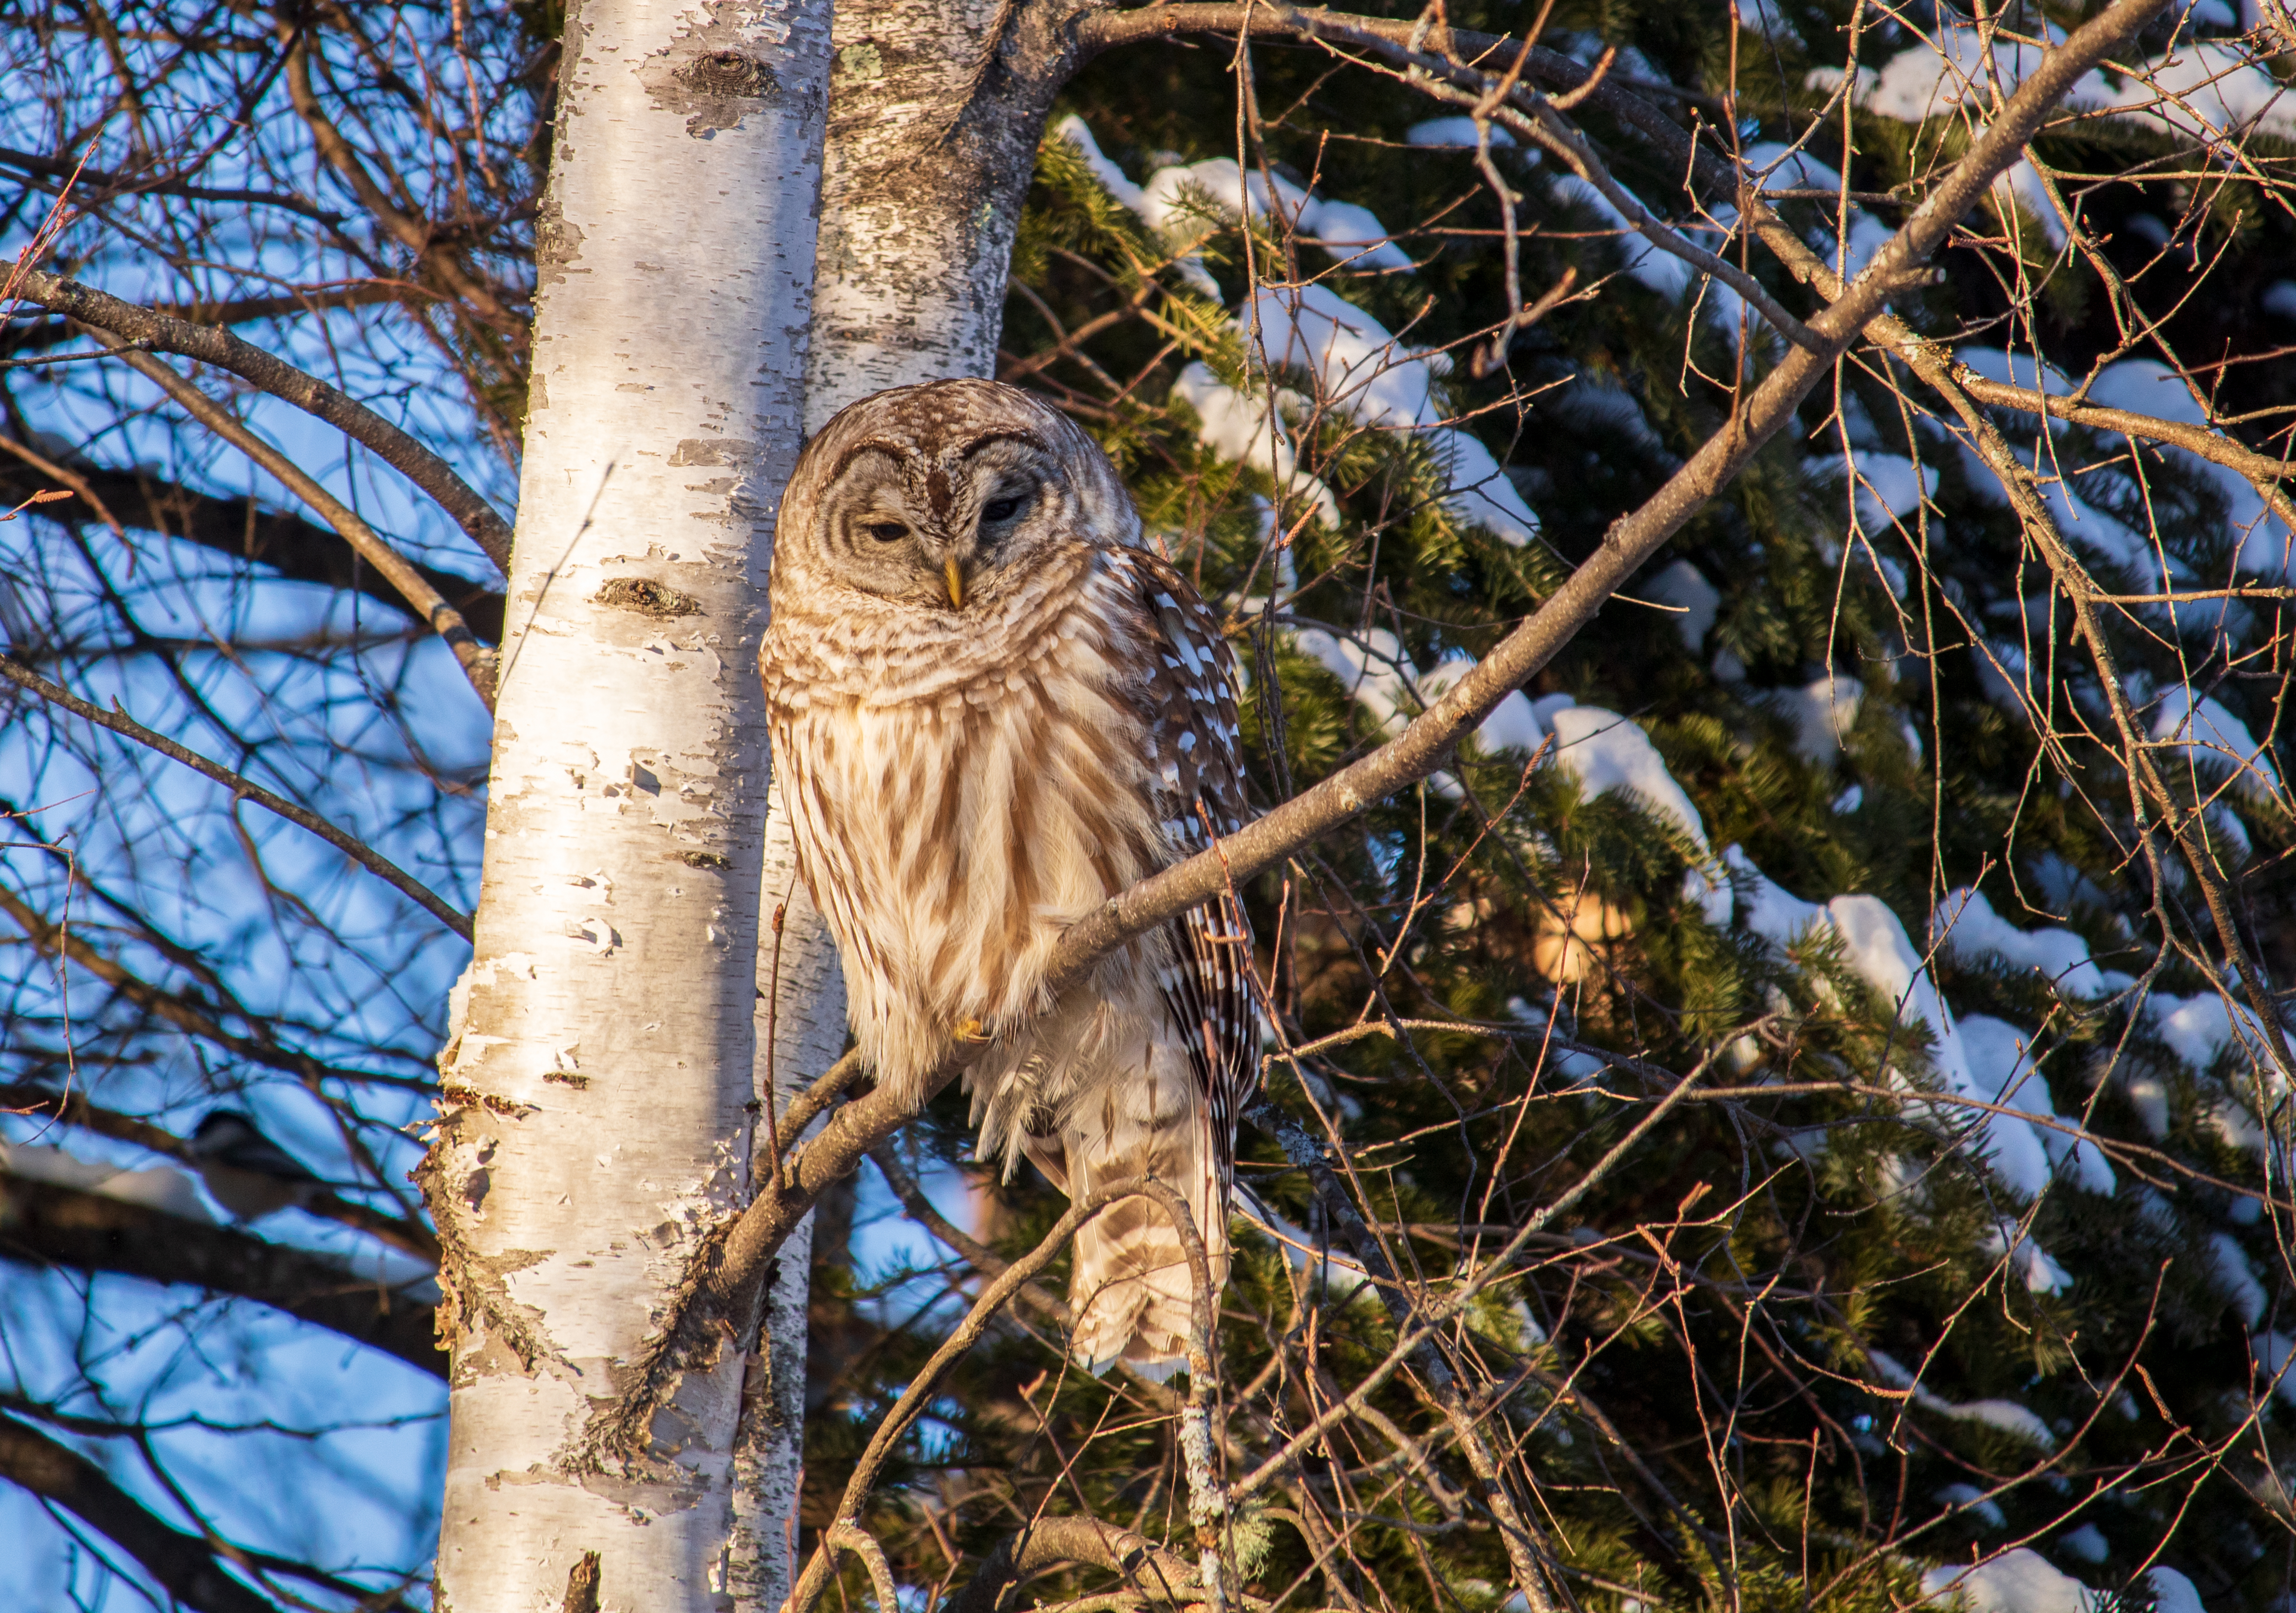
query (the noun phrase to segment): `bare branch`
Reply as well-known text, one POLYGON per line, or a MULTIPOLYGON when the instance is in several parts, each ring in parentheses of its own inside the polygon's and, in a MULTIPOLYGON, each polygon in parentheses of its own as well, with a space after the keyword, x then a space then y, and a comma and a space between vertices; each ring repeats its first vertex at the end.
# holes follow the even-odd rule
POLYGON ((25 273, 17 294, 78 323, 228 371, 341 432, 368 448, 438 503, 500 569, 509 568, 511 526, 435 452, 390 422, 323 381, 243 341, 223 325, 198 325, 120 300, 62 276, 36 269, 25 273))
POLYGON ((1182 1603, 1202 1595, 1192 1563, 1135 1532, 1088 1518, 1051 1517, 1034 1519, 1026 1527, 999 1542, 966 1585, 947 1603, 947 1613, 1004 1613, 1005 1597, 1030 1579, 1064 1563, 1079 1563, 1120 1574, 1127 1584, 1152 1601, 1182 1603))
POLYGON ((197 1287, 213 1293, 247 1298, 384 1352, 427 1372, 444 1378, 449 1362, 435 1338, 431 1305, 381 1287, 315 1255, 140 1205, 0 1172, 0 1220, 9 1230, 0 1256, 26 1265, 58 1265, 197 1287))
POLYGON ((360 203, 380 225, 435 272, 450 292, 497 329, 524 336, 526 325, 434 240, 430 223, 410 217, 395 206, 373 177, 359 154, 324 111, 311 79, 309 41, 299 37, 289 52, 284 77, 292 103, 309 129, 322 156, 340 175, 360 203))
MULTIPOLYGON (((98 469, 75 458, 53 463, 104 522, 189 542, 244 562, 263 565, 285 580, 313 583, 363 595, 407 616, 414 614, 406 600, 329 529, 291 514, 259 507, 250 498, 228 498, 198 491, 181 483, 156 480, 144 472, 98 469)), ((503 596, 488 583, 417 564, 415 572, 457 612, 481 644, 499 645, 504 618, 503 596)), ((14 504, 39 483, 14 466, 0 461, 0 502, 14 504)), ((13 440, 0 437, 0 449, 31 459, 13 440)), ((41 512, 53 521, 75 518, 68 506, 41 512)))
POLYGON ((72 186, 73 199, 78 205, 95 206, 118 198, 146 193, 176 195, 190 200, 276 207, 327 224, 340 224, 347 216, 291 193, 238 187, 212 187, 164 177, 141 178, 90 169, 74 161, 0 147, 0 164, 43 178, 79 181, 72 186))
POLYGON ((451 649, 482 702, 492 711, 499 662, 494 652, 479 644, 458 613, 427 583, 418 568, 291 459, 258 436, 220 404, 168 366, 144 353, 123 353, 121 360, 153 382, 201 424, 239 449, 329 522, 369 564, 390 582, 451 649))
MULTIPOLYGON (((35 1082, 0 1083, 0 1111, 59 1122, 133 1144, 192 1164, 196 1164, 184 1140, 164 1127, 91 1103, 84 1094, 62 1090, 35 1082)), ((311 1214, 351 1226, 435 1265, 440 1260, 438 1241, 428 1229, 325 1190, 302 1206, 311 1214)))
POLYGON ((121 712, 108 712, 54 684, 5 654, 0 654, 0 676, 82 718, 157 751, 231 790, 234 797, 250 800, 323 839, 410 898, 467 941, 472 934, 471 919, 387 858, 323 818, 136 722, 121 712))
MULTIPOLYGON (((837 1526, 857 1532, 859 1514, 893 1450, 933 1395, 942 1377, 983 1335, 993 1318, 1020 1289, 1061 1254, 1078 1229, 1107 1206, 1128 1197, 1145 1197, 1157 1200, 1172 1218, 1187 1252, 1196 1313, 1188 1353, 1191 1373, 1190 1409, 1201 1415, 1200 1403, 1211 1374, 1209 1350, 1210 1286, 1207 1255, 1184 1199, 1168 1185, 1148 1180, 1111 1182, 1076 1199, 1036 1249, 1014 1263, 986 1287, 960 1324, 946 1338, 877 1427, 851 1474, 837 1510, 837 1526)), ((789 1613, 809 1613, 828 1584, 839 1544, 832 1531, 816 1550, 790 1597, 789 1613)))
POLYGON ((121 1489, 95 1463, 12 1416, 0 1415, 0 1475, 27 1491, 67 1510, 123 1550, 175 1599, 204 1613, 277 1613, 275 1604, 224 1570, 216 1547, 165 1522, 121 1489))
MULTIPOLYGON (((229 325, 332 310, 433 301, 433 295, 410 284, 387 280, 365 280, 273 296, 239 298, 213 302, 151 304, 148 311, 162 317, 207 325, 229 325)), ((40 322, 16 324, 0 328, 0 352, 38 351, 58 344, 74 336, 73 320, 62 317, 40 322)))

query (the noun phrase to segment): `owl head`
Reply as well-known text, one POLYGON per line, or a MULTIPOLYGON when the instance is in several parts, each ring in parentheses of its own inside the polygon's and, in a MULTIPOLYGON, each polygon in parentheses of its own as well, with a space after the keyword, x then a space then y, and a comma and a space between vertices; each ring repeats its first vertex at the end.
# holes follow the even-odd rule
POLYGON ((1017 388, 989 381, 960 379, 897 388, 874 394, 840 411, 803 449, 792 475, 775 538, 772 585, 777 615, 786 595, 841 589, 956 618, 988 609, 1029 575, 1033 563, 1055 546, 1083 544, 1112 547, 1137 542, 1138 515, 1113 466, 1090 436, 1048 405, 1017 388))

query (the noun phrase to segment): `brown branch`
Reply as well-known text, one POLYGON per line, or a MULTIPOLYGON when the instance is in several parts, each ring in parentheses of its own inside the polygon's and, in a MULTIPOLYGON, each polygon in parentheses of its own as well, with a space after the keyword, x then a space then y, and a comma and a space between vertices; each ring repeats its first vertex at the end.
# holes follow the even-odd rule
MULTIPOLYGON (((204 1535, 204 1545, 213 1557, 243 1570, 281 1576, 308 1583, 341 1594, 364 1613, 415 1613, 412 1604, 401 1595, 375 1591, 322 1569, 309 1562, 237 1545, 210 1530, 204 1535)), ((12 1415, 20 1428, 46 1427, 83 1437, 134 1439, 144 1444, 150 1431, 142 1424, 70 1415, 20 1395, 0 1394, 0 1412, 12 1415)), ((147 1444, 143 1453, 146 1463, 177 1502, 190 1510, 190 1502, 152 1456, 147 1444)), ((26 1468, 27 1478, 38 1475, 39 1463, 26 1468)), ((291 1593, 280 1593, 291 1606, 302 1606, 291 1593)), ((15 1477, 0 1464, 0 1478, 15 1477)))
POLYGON ((0 886, 0 910, 22 928, 32 943, 51 955, 67 958, 104 982, 127 1000, 188 1033, 199 1037, 250 1062, 291 1074, 309 1083, 332 1079, 429 1090, 429 1084, 411 1078, 336 1066, 270 1041, 237 1035, 223 1028, 203 1004, 164 990, 137 977, 62 926, 52 924, 6 889, 0 886))
POLYGON ((971 1581, 946 1604, 947 1613, 1006 1613, 1006 1595, 1029 1580, 1063 1564, 1078 1563, 1116 1573, 1151 1601, 1185 1603, 1202 1597, 1193 1564, 1136 1533, 1089 1518, 1054 1517, 1033 1519, 1026 1527, 999 1542, 971 1581))
POLYGON ((142 352, 122 353, 121 360, 155 383, 198 422, 246 455, 329 523, 370 566, 382 575, 451 649, 476 693, 491 712, 499 665, 496 653, 480 645, 458 613, 428 583, 418 568, 288 457, 255 434, 230 411, 169 366, 142 352))
POLYGON ((443 1378, 448 1358, 434 1338, 433 1307, 353 1274, 316 1255, 271 1243, 242 1232, 79 1189, 0 1172, 0 1258, 27 1266, 59 1266, 200 1288, 211 1293, 247 1298, 371 1346, 443 1378))
MULTIPOLYGON (((60 482, 86 503, 98 517, 119 539, 126 540, 126 528, 86 478, 72 468, 51 459, 12 438, 0 435, 0 450, 39 473, 42 477, 60 482)), ((13 510, 44 500, 47 490, 38 484, 8 473, 9 468, 0 465, 0 481, 7 483, 7 491, 0 498, 13 510)), ((65 519, 60 512, 52 514, 52 518, 65 519)))
MULTIPOLYGON (((149 304, 148 311, 160 317, 207 325, 228 325, 336 309, 403 304, 415 300, 436 300, 436 295, 404 282, 371 279, 281 295, 233 299, 211 302, 149 304)), ((0 353, 39 351, 61 343, 75 335, 70 319, 60 317, 38 323, 12 325, 0 330, 0 353)))
POLYGON ((60 276, 36 269, 24 274, 16 294, 80 324, 228 371, 337 429, 373 451, 440 506, 496 565, 508 572, 512 527, 434 451, 380 416, 326 383, 244 341, 221 324, 198 325, 128 302, 60 276))
MULTIPOLYGON (((164 1127, 92 1103, 83 1093, 63 1091, 37 1082, 0 1083, 0 1110, 35 1119, 58 1122, 133 1144, 196 1167, 185 1140, 164 1127)), ((325 1190, 301 1206, 311 1213, 365 1232, 436 1266, 441 1258, 437 1239, 428 1229, 325 1190)))
POLYGON ((70 185, 74 205, 93 207, 121 196, 146 193, 176 195, 189 200, 275 206, 331 225, 341 223, 346 216, 291 193, 242 188, 205 186, 167 177, 140 178, 86 168, 78 162, 0 147, 0 164, 42 177, 78 181, 70 185))
POLYGON ((1185 1200, 1168 1185, 1149 1179, 1110 1182, 1077 1198, 1035 1249, 1013 1263, 985 1288, 962 1321, 940 1345, 879 1424, 849 1477, 837 1510, 835 1526, 825 1534, 789 1597, 788 1613, 809 1613, 829 1584, 840 1547, 850 1549, 860 1542, 836 1538, 840 1532, 859 1535, 858 1515, 899 1440, 929 1403, 947 1370, 978 1342, 1004 1304, 1063 1251, 1075 1232, 1107 1206, 1132 1197, 1155 1199, 1170 1216, 1185 1250, 1195 1300, 1188 1354, 1191 1381, 1188 1412, 1198 1420, 1211 1370, 1209 1354, 1210 1284, 1206 1250, 1185 1200))
POLYGON ((803 1092, 793 1099, 777 1118, 777 1131, 793 1140, 800 1137, 816 1116, 836 1102, 843 1091, 864 1075, 866 1063, 857 1051, 848 1051, 803 1092))
MULTIPOLYGON (((1970 396, 1989 406, 2030 413, 2042 413, 2076 425, 2171 444, 2238 473, 2253 483, 2282 522, 2296 531, 2296 503, 2276 484, 2296 478, 2296 460, 2258 453, 2208 427, 2170 421, 1990 381, 1938 349, 1944 358, 1940 371, 1970 396)), ((1906 334, 1890 344, 1923 341, 1896 319, 1887 322, 1906 334)))
POLYGON ((4 654, 0 654, 0 676, 84 719, 155 750, 231 790, 235 799, 247 799, 316 835, 400 891, 466 940, 472 936, 472 919, 382 855, 324 819, 134 720, 122 712, 102 709, 42 677, 4 654))
POLYGON ((405 1086, 428 1085, 406 1078, 332 1066, 270 1042, 237 1035, 224 1029, 201 1005, 143 981, 61 925, 51 924, 5 888, 0 888, 0 910, 14 921, 34 944, 53 956, 65 957, 106 983, 127 1000, 181 1029, 253 1062, 312 1081, 332 1079, 405 1086))
POLYGON ((340 175, 363 209, 435 273, 449 290, 481 318, 502 331, 523 336, 527 325, 435 242, 430 223, 413 218, 396 206, 368 171, 358 152, 324 111, 312 81, 308 42, 299 38, 290 51, 284 76, 293 107, 305 122, 321 155, 340 175))
MULTIPOLYGON (((405 616, 412 613, 406 601, 331 530, 295 514, 258 507, 250 498, 229 498, 204 493, 178 482, 160 481, 144 472, 100 469, 78 460, 36 460, 21 445, 0 436, 0 450, 18 456, 37 469, 49 464, 65 474, 105 524, 152 532, 268 568, 282 580, 312 583, 363 595, 405 616)), ((481 644, 499 645, 504 620, 504 597, 487 582, 417 564, 415 571, 457 611, 481 644)), ((41 483, 15 465, 0 460, 0 503, 13 506, 41 483)), ((51 520, 74 520, 70 506, 40 512, 51 520)))
MULTIPOLYGON (((870 1156, 907 1215, 986 1277, 993 1280, 1003 1275, 1011 1264, 943 1217, 902 1164, 889 1141, 872 1150, 870 1156)), ((1068 1305, 1032 1281, 1022 1285, 1015 1297, 1049 1321, 1064 1329, 1074 1325, 1068 1305)))
POLYGON ((94 1461, 11 1416, 0 1415, 0 1477, 65 1510, 123 1550, 176 1601, 206 1613, 278 1613, 275 1604, 224 1570, 215 1546, 162 1520, 117 1485, 94 1461))

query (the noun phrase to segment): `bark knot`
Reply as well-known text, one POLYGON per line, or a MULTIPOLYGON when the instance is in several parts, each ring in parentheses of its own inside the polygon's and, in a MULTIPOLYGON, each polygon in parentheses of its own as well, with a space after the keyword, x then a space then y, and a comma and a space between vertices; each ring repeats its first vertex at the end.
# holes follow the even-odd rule
POLYGON ((701 604, 693 597, 657 580, 642 577, 623 577, 607 581, 593 597, 593 604, 626 608, 655 619, 669 619, 700 613, 701 604))
POLYGON ((701 55, 676 70, 676 75, 697 95, 715 98, 770 98, 778 89, 777 81, 769 68, 750 57, 733 50, 716 50, 701 55))
POLYGON ((738 128, 746 115, 783 100, 782 86, 773 69, 747 52, 721 43, 712 49, 690 38, 644 63, 639 78, 657 108, 684 115, 688 136, 708 141, 718 131, 738 128))

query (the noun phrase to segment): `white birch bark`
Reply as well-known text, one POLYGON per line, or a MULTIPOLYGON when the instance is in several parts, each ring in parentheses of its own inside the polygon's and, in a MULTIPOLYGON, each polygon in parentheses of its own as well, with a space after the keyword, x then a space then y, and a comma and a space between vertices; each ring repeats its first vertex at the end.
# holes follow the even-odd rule
POLYGON ((954 376, 993 376, 1013 239, 1046 111, 1073 61, 1065 26, 1084 7, 1070 0, 840 0, 834 21, 836 59, 824 165, 823 218, 807 406, 808 432, 849 403, 888 387, 954 376))
POLYGON ((770 523, 799 443, 827 53, 827 0, 590 0, 570 12, 554 166, 538 235, 536 343, 475 951, 455 1038, 440 1058, 446 1095, 424 1179, 446 1247, 441 1315, 455 1351, 451 1435, 436 1600, 442 1613, 587 1607, 666 1613, 726 1606, 732 1491, 744 1355, 736 1337, 679 1358, 634 1453, 600 1446, 593 1414, 626 1395, 699 1236, 741 1206, 748 1166, 766 753, 755 650, 763 624, 770 523))
MULTIPOLYGON (((1013 232, 1050 93, 1036 78, 982 74, 999 14, 995 0, 844 0, 835 20, 839 59, 824 160, 823 217, 805 415, 808 432, 846 404, 884 388, 948 376, 992 374, 1013 232), (1025 88, 1034 112, 994 105, 986 141, 969 134, 984 96, 1025 88)), ((795 1510, 801 1477, 812 1216, 781 1248, 767 1276, 759 1354, 751 1361, 736 1463, 735 1537, 731 1576, 735 1613, 773 1613, 788 1596, 796 1555, 795 1510)), ((762 911, 787 903, 777 974, 773 935, 763 937, 758 959, 758 1091, 778 1085, 782 1104, 824 1071, 845 1045, 845 997, 832 943, 794 876, 785 823, 776 812, 768 820, 762 911)), ((1006 15, 1005 32, 1016 40, 1029 37, 1006 15)))
MULTIPOLYGON (((1066 71, 1066 51, 1053 42, 1053 8, 977 0, 843 0, 835 12, 837 63, 832 95, 805 413, 808 432, 845 405, 882 389, 949 376, 993 374, 1012 243, 1046 106, 1066 71), (1018 66, 997 69, 1000 45, 1018 66)), ((730 1576, 736 1613, 772 1613, 787 1599, 797 1560, 795 1514, 801 1477, 813 1217, 786 1240, 767 1276, 760 1346, 750 1363, 737 1454, 734 1543, 730 1576)), ((770 933, 758 953, 758 1090, 783 1104, 833 1063, 846 1041, 845 996, 833 946, 795 875, 784 819, 769 817, 762 912, 787 904, 778 959, 770 933)))
MULTIPOLYGON (((734 1527, 729 1575, 734 1613, 774 1613, 790 1595, 798 1557, 796 1516, 801 1480, 814 1215, 808 1214, 782 1247, 765 1276, 762 1325, 749 1366, 735 1461, 734 1527)), ((767 928, 760 941, 757 971, 758 1091, 783 1107, 839 1058, 847 1039, 846 999, 836 946, 797 875, 787 819, 769 796, 762 903, 767 928), (771 922, 778 909, 782 919, 778 936, 771 922)), ((759 1169, 770 1169, 768 1155, 754 1152, 759 1169)))

